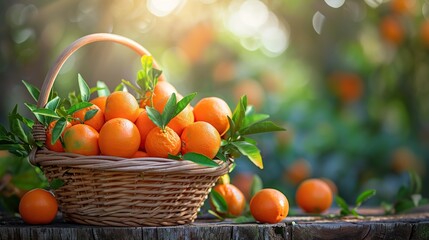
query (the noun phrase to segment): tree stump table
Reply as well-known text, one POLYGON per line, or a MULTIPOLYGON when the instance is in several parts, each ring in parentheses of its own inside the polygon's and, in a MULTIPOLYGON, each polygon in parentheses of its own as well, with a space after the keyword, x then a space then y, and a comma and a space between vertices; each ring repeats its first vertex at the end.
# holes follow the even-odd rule
POLYGON ((65 222, 59 219, 48 225, 25 225, 20 218, 0 214, 0 240, 23 239, 29 239, 33 240, 42 239, 74 239, 78 240, 87 239, 124 239, 128 240, 139 239, 420 239, 429 239, 429 212, 422 212, 387 216, 371 216, 360 219, 347 217, 339 219, 329 219, 321 217, 307 216, 289 216, 283 221, 277 224, 265 224, 249 223, 237 224, 230 220, 221 221, 210 219, 198 219, 194 224, 169 227, 104 227, 83 225, 65 222))

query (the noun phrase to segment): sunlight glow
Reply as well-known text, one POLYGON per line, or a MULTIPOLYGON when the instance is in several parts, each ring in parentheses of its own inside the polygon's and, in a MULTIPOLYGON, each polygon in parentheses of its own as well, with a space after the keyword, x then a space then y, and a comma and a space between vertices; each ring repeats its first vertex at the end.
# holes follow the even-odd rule
POLYGON ((159 17, 164 17, 170 14, 180 6, 184 1, 182 0, 148 0, 147 3, 147 7, 150 12, 155 15, 159 17))
POLYGON ((314 30, 320 35, 322 30, 323 25, 325 20, 325 16, 321 13, 318 10, 313 16, 313 17, 312 21, 314 30))

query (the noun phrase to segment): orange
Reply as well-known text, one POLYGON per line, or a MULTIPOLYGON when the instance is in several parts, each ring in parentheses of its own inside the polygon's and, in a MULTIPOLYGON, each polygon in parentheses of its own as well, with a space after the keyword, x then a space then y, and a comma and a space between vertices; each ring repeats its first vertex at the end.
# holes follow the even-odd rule
POLYGON ((58 205, 56 200, 54 196, 49 192, 43 189, 38 188, 29 191, 23 195, 20 201, 19 206, 19 212, 24 222, 28 224, 48 224, 52 222, 56 216, 58 209, 58 205))
POLYGON ((420 28, 420 39, 423 44, 427 47, 429 47, 429 20, 425 20, 422 24, 420 28))
POLYGON ((143 110, 140 114, 135 123, 139 131, 141 139, 140 145, 140 149, 145 149, 145 144, 147 135, 149 132, 151 130, 157 126, 150 120, 146 110, 143 109, 143 110))
POLYGON ((390 4, 393 11, 393 12, 401 14, 410 13, 412 13, 414 9, 416 2, 415 0, 391 0, 390 4))
MULTIPOLYGON (((179 114, 172 119, 171 118, 170 122, 166 125, 171 128, 179 135, 182 133, 184 128, 194 122, 194 116, 192 107, 189 104, 187 107, 182 110, 179 114)), ((163 114, 163 110, 170 96, 165 96, 164 98, 160 100, 155 104, 154 105, 156 110, 163 114)), ((177 96, 177 101, 178 101, 183 98, 179 93, 177 96)))
POLYGON ((105 109, 106 104, 107 96, 101 96, 96 98, 95 98, 90 101, 92 103, 95 105, 97 105, 103 113, 104 115, 105 109))
POLYGON ((221 136, 224 135, 229 128, 229 124, 228 117, 232 117, 231 110, 225 101, 220 98, 214 97, 208 97, 202 99, 195 105, 193 110, 195 121, 203 121, 209 123, 216 128, 221 136))
POLYGON ((195 122, 185 127, 181 135, 181 151, 183 155, 189 152, 199 153, 211 159, 215 157, 219 150, 221 142, 221 138, 217 130, 210 124, 206 122, 195 122))
POLYGON ((398 45, 402 43, 405 35, 404 30, 400 23, 398 19, 393 16, 386 16, 381 20, 380 27, 380 31, 383 38, 388 42, 394 45, 398 45))
POLYGON ((99 148, 98 143, 99 133, 95 129, 88 125, 84 124, 76 124, 67 129, 64 134, 64 143, 66 152, 74 153, 84 155, 99 155, 99 148))
POLYGON ((333 89, 335 93, 343 102, 348 103, 356 101, 360 99, 363 94, 363 88, 364 90, 363 84, 361 78, 357 75, 353 73, 341 72, 337 72, 332 74, 330 78, 331 83, 333 89))
MULTIPOLYGON (((56 144, 51 144, 52 136, 52 132, 57 120, 55 120, 50 123, 46 131, 46 138, 45 145, 49 150, 57 152, 64 152, 64 149, 62 144, 60 140, 58 140, 54 143, 56 144)), ((69 122, 66 123, 65 131, 66 130, 72 126, 73 125, 69 122)), ((63 137, 64 135, 64 131, 62 135, 63 137)))
POLYGON ((261 84, 257 81, 252 79, 248 79, 241 81, 235 86, 233 91, 234 97, 236 101, 239 101, 242 96, 246 95, 248 100, 248 104, 253 106, 257 109, 261 108, 264 102, 265 98, 265 91, 261 84))
POLYGON ((306 179, 310 177, 311 173, 311 166, 309 162, 305 159, 300 158, 302 159, 298 159, 291 164, 286 170, 284 174, 284 176, 286 180, 294 185, 296 185, 306 179))
POLYGON ((300 184, 297 189, 296 194, 296 202, 299 207, 305 212, 310 213, 321 213, 327 210, 331 206, 333 199, 333 195, 331 189, 327 183, 319 179, 307 179, 300 184))
MULTIPOLYGON (((227 183, 223 184, 216 185, 213 189, 213 191, 215 191, 221 195, 225 201, 227 205, 227 215, 231 215, 236 217, 241 215, 242 214, 246 204, 246 200, 243 194, 238 188, 231 184, 227 183)), ((222 215, 224 214, 220 213, 218 213, 222 215)))
POLYGON ((72 122, 73 125, 80 123, 83 123, 92 127, 97 131, 99 131, 103 125, 104 123, 104 115, 100 108, 96 105, 92 105, 92 106, 85 108, 75 112, 72 116, 74 119, 72 122), (84 121, 86 113, 91 110, 97 110, 97 111, 93 117, 88 120, 84 121))
POLYGON ((132 158, 138 158, 149 157, 149 156, 146 152, 142 151, 138 151, 134 153, 131 157, 132 158))
POLYGON ((289 211, 289 204, 288 200, 285 195, 281 192, 275 189, 266 188, 259 191, 253 196, 250 202, 250 211, 253 217, 259 222, 264 223, 268 223, 272 224, 277 223, 281 221, 288 215, 289 211))
POLYGON ((251 189, 254 177, 254 174, 250 173, 238 173, 233 177, 232 182, 232 184, 238 188, 244 195, 246 199, 250 199, 251 189))
POLYGON ((129 120, 134 123, 137 118, 139 113, 139 105, 137 101, 133 95, 127 92, 121 91, 117 91, 112 93, 107 97, 106 101, 105 110, 104 115, 105 113, 105 122, 115 118, 124 118, 129 120))
POLYGON ((173 94, 171 93, 177 93, 177 91, 175 87, 171 84, 166 81, 158 81, 154 89, 153 95, 151 100, 151 96, 149 91, 145 94, 145 98, 140 102, 140 105, 143 109, 147 106, 156 106, 160 100, 162 100, 167 97, 167 98, 173 94))
POLYGON ((100 136, 98 141, 101 153, 104 155, 121 157, 128 158, 132 156, 137 152, 140 145, 140 134, 138 129, 134 123, 127 119, 123 118, 115 118, 106 122, 103 126, 100 131, 100 136))
POLYGON ((181 143, 180 138, 176 132, 167 126, 163 129, 157 127, 153 128, 147 135, 145 145, 145 149, 149 156, 154 157, 158 157, 167 158, 169 154, 173 155, 177 155, 180 151, 181 143))

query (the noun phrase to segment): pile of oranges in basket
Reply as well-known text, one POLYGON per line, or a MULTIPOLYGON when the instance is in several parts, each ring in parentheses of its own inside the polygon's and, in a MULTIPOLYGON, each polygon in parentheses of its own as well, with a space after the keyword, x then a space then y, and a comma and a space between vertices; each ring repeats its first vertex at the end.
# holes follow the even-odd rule
POLYGON ((67 118, 61 137, 52 142, 54 128, 57 122, 56 120, 52 121, 47 128, 45 146, 50 150, 60 152, 67 152, 85 155, 101 155, 121 157, 125 158, 154 157, 166 158, 171 156, 183 155, 190 152, 201 154, 211 159, 215 157, 221 145, 221 137, 225 134, 229 127, 228 117, 232 117, 231 109, 223 99, 216 97, 207 97, 200 100, 192 107, 189 102, 196 94, 192 94, 186 97, 186 102, 180 102, 184 97, 178 92, 174 86, 161 77, 155 83, 152 91, 146 91, 140 99, 126 91, 115 91, 104 96, 99 96, 90 100, 91 105, 74 112, 71 116, 67 118), (172 115, 166 111, 175 111, 172 115), (166 108, 167 103, 170 107, 166 108))

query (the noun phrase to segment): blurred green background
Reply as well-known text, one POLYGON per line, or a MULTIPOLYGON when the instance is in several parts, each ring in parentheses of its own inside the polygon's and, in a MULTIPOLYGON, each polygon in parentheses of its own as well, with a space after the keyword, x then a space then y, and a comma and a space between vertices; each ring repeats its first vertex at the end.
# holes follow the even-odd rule
MULTIPOLYGON (((208 96, 223 97, 233 108, 241 95, 247 94, 250 102, 259 112, 269 114, 274 121, 287 128, 286 132, 266 134, 257 137, 264 159, 265 169, 259 170, 250 163, 240 159, 232 177, 248 172, 260 175, 265 186, 281 189, 292 202, 297 183, 306 178, 313 177, 328 178, 336 184, 339 194, 349 201, 353 201, 359 192, 369 188, 377 189, 377 196, 371 201, 375 205, 392 199, 400 186, 407 182, 407 170, 415 170, 423 179, 423 195, 428 197, 429 136, 429 1, 420 0, 308 0, 304 1, 214 0, 147 0, 87 0, 37 1, 0 1, 0 76, 2 87, 0 98, 0 124, 7 125, 7 115, 17 103, 22 114, 32 117, 22 103, 32 101, 20 80, 25 80, 40 87, 49 68, 63 49, 73 41, 87 34, 105 32, 123 35, 140 43, 152 53, 171 83, 182 93, 198 92, 197 98, 208 96)), ((112 43, 97 43, 83 47, 69 59, 62 69, 54 87, 61 95, 77 89, 77 74, 81 73, 91 87, 100 79, 113 88, 123 79, 135 80, 140 58, 128 48, 112 43)), ((11 169, 9 158, 3 156, 0 170, 2 194, 10 196, 22 189, 33 187, 27 181, 11 180, 19 170, 11 169)))

